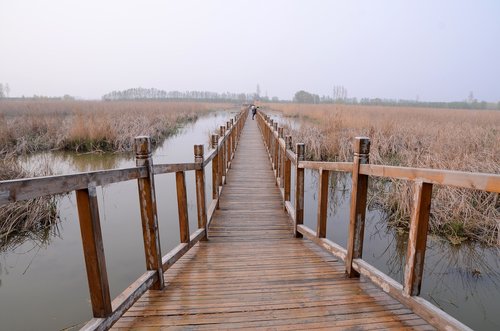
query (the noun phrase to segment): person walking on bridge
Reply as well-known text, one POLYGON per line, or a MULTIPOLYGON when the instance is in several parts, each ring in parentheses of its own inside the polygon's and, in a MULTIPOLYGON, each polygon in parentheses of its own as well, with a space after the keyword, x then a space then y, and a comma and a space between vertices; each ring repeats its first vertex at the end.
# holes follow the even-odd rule
POLYGON ((254 118, 257 112, 257 108, 259 108, 254 105, 251 105, 250 110, 251 108, 252 114, 252 120, 254 120, 254 118))

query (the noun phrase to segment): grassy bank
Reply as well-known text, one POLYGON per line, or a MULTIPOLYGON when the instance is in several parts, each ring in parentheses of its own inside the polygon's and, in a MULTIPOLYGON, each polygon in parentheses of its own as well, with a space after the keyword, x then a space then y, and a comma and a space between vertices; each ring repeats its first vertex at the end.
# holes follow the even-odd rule
MULTIPOLYGON (((286 116, 296 119, 301 125, 291 125, 295 142, 305 142, 308 159, 336 161, 352 161, 352 141, 355 136, 368 136, 371 140, 370 162, 376 164, 455 170, 500 174, 500 111, 484 111, 353 106, 341 105, 319 105, 273 104, 270 108, 281 112, 286 116)), ((443 236, 455 244, 467 239, 479 241, 491 245, 500 245, 500 199, 498 194, 439 186, 435 185, 431 210, 431 232, 443 236)), ((412 184, 406 181, 372 179, 371 206, 381 208, 387 212, 389 224, 402 229, 408 229, 412 200, 412 184)))
POLYGON ((2 153, 12 152, 20 154, 57 149, 81 152, 116 152, 131 151, 134 137, 140 135, 148 135, 152 137, 153 143, 158 143, 174 132, 181 123, 196 119, 199 115, 215 109, 221 109, 228 106, 209 103, 185 102, 121 101, 112 102, 92 101, 23 101, 0 101, 0 144, 2 153))

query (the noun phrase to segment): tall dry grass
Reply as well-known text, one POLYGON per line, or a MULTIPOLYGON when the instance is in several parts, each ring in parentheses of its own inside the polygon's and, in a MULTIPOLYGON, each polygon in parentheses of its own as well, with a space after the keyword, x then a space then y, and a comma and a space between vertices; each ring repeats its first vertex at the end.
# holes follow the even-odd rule
MULTIPOLYGON (((300 125, 289 125, 295 142, 305 142, 308 159, 336 161, 352 161, 352 143, 355 136, 368 136, 371 140, 370 162, 376 164, 455 170, 500 174, 500 112, 463 110, 334 105, 271 104, 270 108, 298 121, 300 125)), ((458 243, 467 238, 491 245, 500 245, 500 200, 498 194, 435 185, 433 195, 430 226, 433 233, 444 236, 454 243, 458 243)), ((371 205, 384 209, 387 213, 390 225, 404 229, 408 229, 413 194, 411 183, 406 181, 373 179, 371 183, 372 190, 371 205)))
MULTIPOLYGON (((52 226, 57 223, 57 218, 56 202, 54 196, 45 196, 29 200, 12 203, 0 207, 0 252, 6 250, 11 249, 21 244, 27 239, 31 239, 37 242, 44 242, 49 238, 52 230, 52 226)), ((14 155, 10 154, 3 156, 0 160, 0 181, 14 179, 46 175, 50 174, 48 167, 44 167, 32 172, 28 172, 21 167, 14 155)))
POLYGON ((211 110, 226 108, 227 104, 202 103, 194 102, 120 101, 113 102, 93 101, 79 101, 17 100, 15 101, 0 101, 0 152, 30 153, 38 151, 56 149, 72 150, 79 152, 112 151, 131 151, 134 137, 140 135, 148 135, 152 137, 153 144, 158 143, 174 132, 181 122, 194 120, 201 114, 211 110))

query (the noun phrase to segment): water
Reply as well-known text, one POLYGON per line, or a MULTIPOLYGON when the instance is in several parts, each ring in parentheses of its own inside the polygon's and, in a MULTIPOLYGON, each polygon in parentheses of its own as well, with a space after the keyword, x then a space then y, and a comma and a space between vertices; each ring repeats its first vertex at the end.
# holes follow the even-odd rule
MULTIPOLYGON (((56 330, 83 323, 92 318, 75 200, 73 193, 59 199, 58 206, 61 221, 50 241, 43 243, 27 242, 10 252, 0 254, 0 317, 2 330, 56 330)), ((431 236, 428 240, 423 284, 421 296, 474 329, 483 330, 499 330, 500 266, 498 250, 474 245, 452 246, 431 236)), ((99 205, 109 281, 113 299, 145 271, 145 264, 136 180, 98 188, 99 205)), ((407 236, 388 229, 383 222, 384 214, 377 210, 367 210, 363 259, 398 281, 402 281, 407 236)), ((155 163, 193 162, 193 144, 203 144, 208 155, 209 133, 227 121, 232 114, 220 112, 189 124, 155 151, 153 157, 155 163)), ((27 166, 48 160, 56 173, 66 173, 134 166, 135 162, 132 156, 113 154, 98 155, 94 154, 78 155, 63 153, 39 154, 25 161, 27 166)), ((179 234, 174 174, 156 176, 161 247, 163 255, 179 243, 179 234)), ((332 176, 330 184, 327 237, 345 248, 349 215, 350 181, 349 174, 332 176)), ((318 175, 316 171, 305 170, 305 225, 315 230, 316 224, 318 175)), ((196 229, 196 203, 194 191, 194 172, 187 172, 186 177, 190 226, 191 233, 196 229)), ((207 206, 210 201, 210 182, 211 167, 206 168, 207 184, 207 206)))
MULTIPOLYGON (((27 241, 13 250, 0 253, 0 330, 57 330, 74 326, 79 327, 92 317, 74 192, 58 198, 57 206, 61 221, 48 242, 27 241)), ((145 272, 145 263, 137 185, 137 181, 128 181, 97 188, 102 231, 111 296, 115 297, 145 272)), ((203 144, 208 155, 209 135, 236 113, 219 112, 208 115, 188 124, 175 135, 164 142, 153 154, 153 163, 194 162, 193 144, 203 144)), ((94 154, 76 155, 72 153, 45 153, 30 157, 24 161, 26 168, 48 161, 54 172, 58 174, 135 166, 133 155, 109 154, 94 154)), ((175 182, 175 173, 155 176, 162 255, 166 253, 180 243, 175 182)), ((190 233, 197 229, 194 172, 187 172, 186 177, 190 233)), ((207 206, 211 200, 211 164, 206 168, 207 184, 207 206)))
MULTIPOLYGON (((500 317, 498 313, 500 306, 500 269, 499 250, 474 244, 465 244, 454 246, 435 237, 429 236, 427 244, 423 282, 420 296, 442 309, 473 329, 482 330, 500 330, 500 317)), ((363 251, 363 259, 402 284, 407 246, 407 234, 401 234, 394 230, 386 227, 383 211, 367 209, 363 251)), ((349 174, 338 174, 330 177, 327 230, 327 238, 346 248, 348 232, 351 182, 349 174)), ((318 190, 318 172, 306 168, 305 175, 304 206, 304 224, 315 231, 317 226, 318 190)))

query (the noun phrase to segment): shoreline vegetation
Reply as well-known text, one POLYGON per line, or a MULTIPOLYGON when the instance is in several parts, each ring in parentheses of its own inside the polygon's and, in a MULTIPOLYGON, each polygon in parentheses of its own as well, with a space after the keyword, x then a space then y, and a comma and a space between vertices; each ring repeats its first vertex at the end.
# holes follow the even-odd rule
MULTIPOLYGON (((352 141, 355 136, 368 136, 371 140, 370 163, 398 166, 443 169, 500 174, 500 111, 484 111, 402 107, 335 105, 277 104, 268 104, 264 107, 282 114, 284 118, 294 119, 287 126, 295 142, 303 142, 306 146, 306 158, 311 160, 334 161, 352 161, 352 141)), ((500 194, 440 186, 436 185, 433 190, 430 224, 430 232, 446 239, 453 244, 459 244, 464 241, 470 240, 491 246, 500 246, 500 194)), ((413 196, 411 183, 407 181, 374 178, 370 182, 370 208, 378 208, 386 212, 388 225, 402 232, 408 231, 413 196)))
MULTIPOLYGON (((217 109, 229 108, 229 104, 189 102, 133 101, 85 101, 63 100, 1 100, 0 105, 0 180, 6 180, 47 175, 51 175, 50 164, 46 164, 37 169, 29 171, 21 167, 18 157, 45 151, 61 150, 79 153, 124 153, 133 151, 134 136, 149 135, 154 147, 162 143, 166 138, 175 133, 182 124, 195 120, 201 115, 217 109)), ((50 238, 51 227, 58 222, 56 197, 42 197, 33 200, 18 202, 0 207, 0 251, 14 248, 29 238, 43 243, 43 238, 50 238)))
POLYGON ((10 153, 21 154, 28 154, 42 151, 57 150, 73 151, 78 153, 97 152, 127 152, 132 150, 134 136, 147 135, 151 136, 153 145, 158 145, 166 138, 176 132, 177 128, 185 122, 194 121, 200 115, 219 108, 227 108, 229 104, 221 104, 193 102, 130 101, 54 101, 50 100, 22 101, 0 101, 0 154, 10 153))

